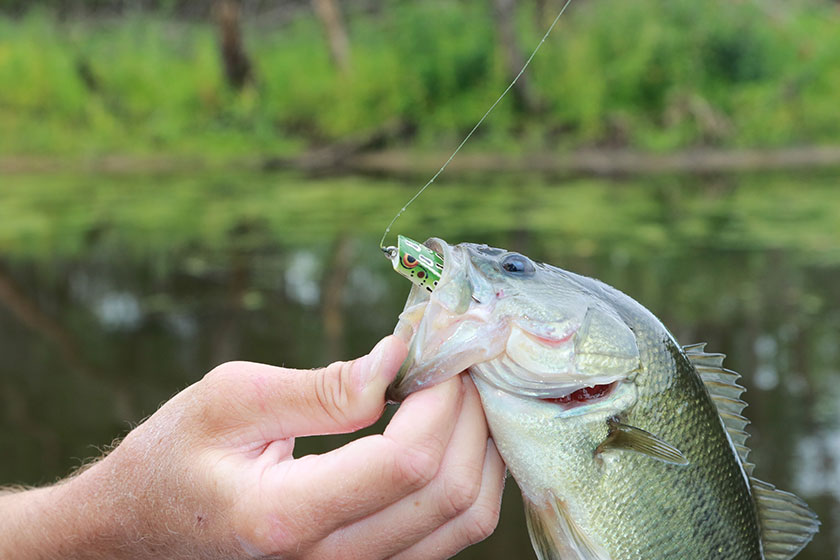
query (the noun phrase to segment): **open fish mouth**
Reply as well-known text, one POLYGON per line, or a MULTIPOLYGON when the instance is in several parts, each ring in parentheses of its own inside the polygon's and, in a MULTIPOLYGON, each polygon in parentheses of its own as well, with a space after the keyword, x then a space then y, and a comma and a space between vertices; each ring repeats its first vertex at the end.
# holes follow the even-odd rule
POLYGON ((445 265, 436 289, 432 292, 413 286, 394 332, 409 345, 408 355, 396 378, 389 388, 387 398, 397 403, 409 394, 424 387, 442 382, 466 370, 473 365, 497 357, 503 350, 509 329, 505 321, 493 320, 494 299, 483 294, 489 284, 480 271, 471 265, 469 251, 457 246, 452 246, 440 239, 432 238, 425 245, 443 256, 445 265))
POLYGON ((574 304, 557 316, 531 317, 521 306, 528 303, 521 296, 510 297, 519 291, 514 283, 506 280, 498 261, 510 253, 485 246, 466 244, 453 246, 433 237, 425 245, 443 256, 444 264, 440 279, 433 291, 414 285, 394 332, 409 345, 408 355, 387 394, 389 400, 399 402, 412 392, 441 382, 467 370, 499 389, 514 394, 562 403, 571 398, 570 405, 578 401, 577 395, 585 394, 588 398, 608 392, 607 387, 626 378, 638 368, 638 354, 633 333, 616 317, 605 309, 574 304))

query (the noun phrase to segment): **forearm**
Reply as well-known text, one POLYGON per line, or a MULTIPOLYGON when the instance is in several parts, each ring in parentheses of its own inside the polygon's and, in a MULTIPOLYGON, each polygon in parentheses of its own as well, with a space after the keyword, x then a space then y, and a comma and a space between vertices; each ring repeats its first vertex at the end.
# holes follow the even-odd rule
POLYGON ((200 457, 180 435, 189 431, 191 427, 177 424, 180 406, 175 406, 175 412, 160 411, 154 418, 131 432, 118 447, 83 471, 53 486, 34 489, 0 489, 0 559, 11 558, 27 560, 60 558, 64 559, 95 560, 190 558, 236 558, 242 556, 242 550, 228 526, 225 514, 231 500, 218 498, 218 484, 201 476, 206 470, 200 457))
POLYGON ((6 489, 0 492, 0 558, 18 558, 23 560, 47 558, 84 558, 84 549, 103 535, 101 516, 91 517, 86 515, 89 505, 78 501, 74 494, 73 480, 49 487, 25 490, 17 489, 6 489))
POLYGON ((27 560, 63 558, 81 560, 157 558, 166 558, 165 549, 145 526, 149 522, 133 504, 138 501, 134 489, 114 480, 113 471, 127 471, 122 466, 103 461, 79 474, 52 486, 32 489, 12 489, 0 490, 0 557, 27 560))

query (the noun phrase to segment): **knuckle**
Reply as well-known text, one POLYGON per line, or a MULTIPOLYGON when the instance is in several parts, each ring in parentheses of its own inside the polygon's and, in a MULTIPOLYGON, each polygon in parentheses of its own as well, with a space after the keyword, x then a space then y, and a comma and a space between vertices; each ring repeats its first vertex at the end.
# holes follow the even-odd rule
POLYGON ((346 381, 349 375, 350 362, 335 362, 316 374, 312 376, 313 390, 318 406, 334 421, 340 423, 344 421, 342 411, 348 409, 350 397, 346 389, 346 381))
POLYGON ((235 530, 238 540, 249 552, 261 557, 298 558, 303 550, 301 546, 301 542, 297 536, 294 528, 278 520, 272 522, 254 523, 252 519, 250 523, 241 523, 235 530))
POLYGON ((233 400, 233 398, 241 393, 241 388, 244 382, 252 378, 252 366, 254 365, 244 361, 231 361, 220 364, 204 375, 200 382, 196 385, 200 386, 202 394, 213 400, 220 398, 233 400))
POLYGON ((470 544, 474 544, 488 538, 495 530, 499 521, 499 507, 476 506, 471 510, 464 529, 464 537, 470 544))
POLYGON ((206 385, 213 386, 213 387, 226 385, 235 381, 244 367, 243 362, 232 361, 223 363, 215 367, 203 377, 202 382, 206 385))
POLYGON ((242 395, 238 389, 241 384, 247 368, 244 362, 227 362, 217 366, 210 371, 196 384, 183 392, 189 395, 193 412, 199 415, 200 420, 206 425, 211 426, 215 425, 224 418, 224 414, 228 413, 239 404, 237 397, 242 395))
POLYGON ((414 447, 398 450, 396 457, 396 474, 399 480, 407 487, 413 489, 418 489, 424 487, 435 478, 440 466, 440 458, 435 454, 426 449, 414 447))
POLYGON ((443 492, 441 508, 441 513, 447 518, 453 518, 465 512, 474 504, 478 497, 481 485, 480 471, 467 467, 449 469, 442 475, 442 486, 443 492))

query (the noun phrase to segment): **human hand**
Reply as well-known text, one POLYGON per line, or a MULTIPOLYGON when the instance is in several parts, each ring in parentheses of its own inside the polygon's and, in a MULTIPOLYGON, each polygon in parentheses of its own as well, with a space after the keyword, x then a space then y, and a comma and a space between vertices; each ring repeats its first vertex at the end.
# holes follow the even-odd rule
POLYGON ((465 375, 409 396, 381 435, 363 437, 329 453, 293 458, 294 437, 352 431, 370 425, 382 414, 385 390, 407 353, 403 341, 388 336, 367 356, 351 362, 333 364, 324 369, 302 371, 244 362, 225 363, 173 398, 127 436, 112 453, 74 479, 55 487, 52 501, 70 505, 77 523, 73 541, 88 553, 78 557, 177 558, 445 558, 489 535, 497 522, 505 467, 489 438, 477 391, 465 375))

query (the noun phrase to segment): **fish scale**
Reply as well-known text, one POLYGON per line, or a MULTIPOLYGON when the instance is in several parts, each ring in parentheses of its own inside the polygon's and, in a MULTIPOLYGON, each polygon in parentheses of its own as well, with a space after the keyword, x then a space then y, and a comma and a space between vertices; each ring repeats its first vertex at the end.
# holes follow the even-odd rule
POLYGON ((671 341, 638 334, 655 332, 656 326, 643 321, 631 326, 636 334, 645 370, 638 375, 639 401, 621 420, 655 433, 682 451, 691 463, 686 467, 669 465, 640 454, 624 454, 620 466, 605 476, 600 496, 608 496, 607 501, 590 494, 587 502, 602 529, 617 522, 622 529, 600 531, 614 558, 725 558, 760 559, 756 510, 750 495, 746 479, 735 458, 713 405, 692 366, 671 341), (634 526, 638 519, 647 519, 650 511, 663 512, 657 517, 662 523, 641 528, 634 526), (714 490, 710 492, 697 492, 698 487, 714 490), (728 496, 728 500, 719 500, 716 496, 728 496))
MULTIPOLYGON (((639 399, 640 408, 626 418, 626 422, 654 430, 682 450, 692 462, 688 468, 665 464, 640 454, 626 453, 612 460, 607 468, 592 459, 594 449, 606 436, 606 426, 599 420, 551 429, 553 418, 541 418, 537 415, 513 419, 505 411, 505 402, 492 394, 493 388, 474 375, 496 444, 517 481, 522 480, 523 492, 528 486, 561 488, 581 526, 603 544, 613 559, 719 558, 760 559, 756 513, 746 483, 708 399, 687 374, 673 383, 656 383, 655 391, 661 399, 680 392, 684 395, 678 402, 687 404, 678 424, 671 415, 677 407, 662 408, 639 399), (555 431, 553 447, 546 447, 543 453, 535 454, 532 448, 544 442, 544 435, 555 431), (535 481, 528 473, 535 471, 549 475, 546 480, 535 481), (523 443, 522 432, 533 435, 523 443), (727 500, 718 500, 717 495, 727 495, 727 500), (713 491, 697 492, 699 486, 713 491), (697 536, 705 528, 708 534, 697 536)), ((665 370, 676 362, 663 351, 648 367, 649 371, 665 370)))
POLYGON ((409 343, 409 355, 388 392, 393 401, 468 369, 479 392, 493 439, 523 495, 531 539, 539 560, 651 560, 690 559, 789 560, 811 540, 820 523, 803 501, 751 476, 753 465, 747 461, 746 433, 736 373, 723 369, 721 355, 705 353, 703 345, 680 346, 659 320, 638 302, 603 283, 499 249, 465 243, 453 246, 434 238, 423 247, 439 255, 444 268, 433 290, 415 283, 395 332, 409 343))

